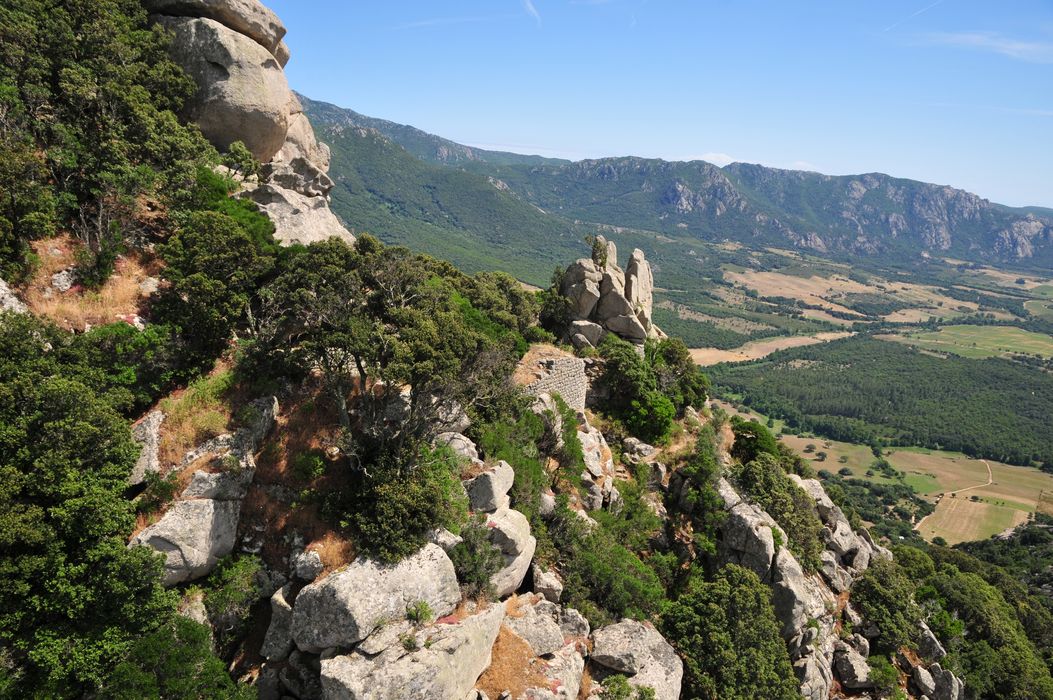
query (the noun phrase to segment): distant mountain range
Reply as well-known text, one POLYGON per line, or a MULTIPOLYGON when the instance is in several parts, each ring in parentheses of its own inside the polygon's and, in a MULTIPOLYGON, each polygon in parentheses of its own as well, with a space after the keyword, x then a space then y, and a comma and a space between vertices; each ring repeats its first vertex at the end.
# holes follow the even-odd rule
POLYGON ((580 237, 602 225, 714 242, 732 240, 752 247, 773 246, 798 249, 838 259, 869 259, 883 263, 909 263, 927 255, 1029 268, 1053 266, 1053 209, 1005 207, 959 189, 877 174, 833 176, 740 163, 719 167, 704 161, 677 162, 631 157, 607 158, 575 162, 473 148, 409 127, 302 97, 313 124, 333 150, 334 210, 352 228, 375 231, 474 268, 515 256, 517 272, 537 280, 541 270, 549 271, 571 247, 580 253, 580 237))

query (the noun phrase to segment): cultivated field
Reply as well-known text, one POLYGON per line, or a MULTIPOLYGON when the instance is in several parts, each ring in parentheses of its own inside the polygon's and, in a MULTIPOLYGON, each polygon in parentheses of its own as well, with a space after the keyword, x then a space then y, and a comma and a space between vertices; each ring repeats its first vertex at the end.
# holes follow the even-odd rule
POLYGON ((873 292, 873 288, 841 276, 834 276, 827 278, 819 276, 799 277, 776 272, 756 271, 737 272, 728 271, 723 275, 727 281, 744 285, 756 291, 761 296, 779 296, 797 299, 803 302, 846 314, 863 318, 861 314, 830 300, 838 294, 873 292))
POLYGON ((791 336, 765 339, 751 342, 737 348, 729 350, 721 350, 713 348, 692 349, 691 354, 696 363, 702 366, 707 366, 725 362, 740 362, 762 358, 779 350, 810 345, 846 337, 853 334, 848 332, 825 332, 807 336, 791 336))
POLYGON ((1033 316, 1046 320, 1053 320, 1053 301, 1033 300, 1024 303, 1026 310, 1033 316))
MULTIPOLYGON (((1053 498, 1053 475, 1032 468, 1009 465, 990 460, 990 485, 986 461, 972 459, 957 453, 911 448, 895 448, 884 457, 897 469, 905 474, 902 482, 911 486, 918 494, 931 501, 939 500, 936 511, 922 522, 918 530, 927 540, 940 535, 950 543, 987 538, 1023 521, 1029 513, 1038 510, 1040 498, 1044 492, 1047 500, 1053 498), (972 496, 979 497, 979 502, 971 501, 972 496), (952 491, 960 491, 951 497, 952 491)), ((819 438, 784 435, 779 439, 812 462, 814 468, 836 472, 845 466, 853 472, 852 477, 879 483, 891 483, 895 481, 876 473, 873 477, 865 474, 875 459, 869 447, 819 438), (815 445, 814 452, 805 453, 807 445, 815 445), (822 463, 817 458, 819 452, 827 453, 822 463)))
POLYGON ((923 349, 951 352, 964 357, 980 359, 1007 355, 1015 353, 1053 357, 1053 337, 1008 326, 980 326, 959 325, 943 327, 936 331, 925 331, 911 332, 900 335, 880 335, 881 339, 904 343, 923 349))

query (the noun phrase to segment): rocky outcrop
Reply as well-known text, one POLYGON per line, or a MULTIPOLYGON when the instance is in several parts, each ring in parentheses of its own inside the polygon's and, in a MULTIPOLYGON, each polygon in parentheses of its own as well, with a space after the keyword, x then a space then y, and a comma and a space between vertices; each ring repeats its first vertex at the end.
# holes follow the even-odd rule
POLYGON ((529 522, 523 514, 510 508, 502 508, 488 516, 487 522, 490 542, 501 551, 504 561, 504 566, 492 576, 490 581, 495 596, 501 598, 512 594, 522 585, 530 566, 538 542, 531 532, 529 522))
POLYGON ((626 619, 618 623, 596 630, 593 634, 593 647, 590 661, 610 671, 626 674, 631 686, 653 688, 658 700, 679 700, 683 673, 683 663, 673 648, 651 624, 626 619))
POLYGON ((133 438, 141 446, 141 452, 129 478, 129 485, 141 484, 149 473, 159 473, 161 469, 158 453, 160 442, 160 429, 165 417, 164 413, 159 410, 152 410, 132 427, 133 438))
POLYGON ((274 424, 279 407, 274 396, 254 401, 244 409, 245 423, 235 434, 222 435, 189 452, 184 461, 185 466, 210 456, 210 467, 194 472, 190 483, 159 520, 133 537, 129 546, 149 546, 165 556, 163 583, 168 587, 209 574, 221 559, 232 552, 235 544, 242 503, 252 482, 255 472, 254 454, 265 436, 274 424), (223 465, 224 471, 210 471, 211 465, 223 465))
POLYGON ((582 503, 586 510, 598 510, 619 500, 620 496, 614 484, 615 474, 613 455, 602 433, 596 428, 586 422, 577 430, 577 436, 582 446, 586 470, 581 473, 582 484, 586 492, 582 496, 582 503))
POLYGON ((444 432, 437 435, 434 441, 435 445, 445 445, 451 448, 454 453, 463 458, 475 462, 479 460, 478 448, 474 442, 462 434, 455 432, 444 432))
POLYGON ((564 586, 558 574, 553 570, 547 569, 536 563, 532 565, 532 579, 534 592, 539 594, 552 603, 559 603, 564 587, 564 586))
POLYGON ((870 669, 866 657, 850 646, 842 642, 835 644, 834 667, 841 685, 845 688, 852 690, 859 690, 873 687, 874 683, 870 679, 870 669))
POLYGON ((220 23, 230 29, 255 41, 278 59, 282 39, 286 33, 285 27, 274 13, 256 0, 143 0, 143 4, 147 11, 156 14, 175 16, 206 18, 220 23))
POLYGON ((26 305, 19 299, 4 280, 0 278, 0 312, 10 312, 22 314, 29 312, 26 305))
POLYGON ((182 16, 159 16, 158 21, 175 35, 171 46, 172 56, 194 80, 198 87, 197 93, 184 106, 185 117, 197 123, 206 137, 218 148, 225 150, 236 141, 242 141, 259 161, 268 162, 283 146, 289 126, 291 93, 282 68, 269 51, 252 39, 212 19, 182 16))
POLYGON ((321 680, 325 700, 436 700, 440 699, 463 700, 491 661, 491 651, 505 616, 503 605, 495 605, 489 609, 453 624, 439 624, 404 637, 399 642, 372 656, 358 651, 322 659, 321 664, 321 680))
POLYGON ((170 50, 173 57, 197 83, 197 92, 184 108, 185 116, 198 124, 205 136, 221 151, 241 140, 262 164, 258 180, 245 181, 242 196, 252 201, 275 223, 275 238, 284 244, 307 244, 337 237, 351 244, 355 240, 330 210, 328 195, 334 184, 328 175, 330 150, 318 142, 297 96, 289 89, 283 69, 290 55, 282 38, 286 31, 274 13, 255 0, 143 0, 154 19, 174 34, 170 50))
POLYGON ((652 268, 640 249, 633 250, 627 271, 623 271, 617 264, 617 246, 600 236, 594 248, 592 259, 582 258, 573 263, 564 274, 560 291, 568 300, 573 322, 566 338, 578 347, 594 346, 601 340, 605 331, 614 333, 632 342, 641 343, 649 337, 662 337, 662 333, 652 322, 653 291, 654 287, 652 268))
POLYGON ((433 544, 427 544, 416 554, 393 565, 385 565, 369 559, 359 558, 344 569, 303 588, 297 596, 293 611, 292 631, 296 645, 302 651, 317 653, 330 647, 348 647, 366 638, 383 623, 405 618, 407 606, 426 601, 434 615, 441 616, 451 613, 462 598, 452 562, 441 548, 433 544))

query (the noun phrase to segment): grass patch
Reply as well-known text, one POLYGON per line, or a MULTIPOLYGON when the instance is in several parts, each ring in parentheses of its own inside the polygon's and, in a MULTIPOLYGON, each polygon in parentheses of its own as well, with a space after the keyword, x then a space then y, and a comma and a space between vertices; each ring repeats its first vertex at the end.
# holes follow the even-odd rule
POLYGON ((187 451, 202 443, 227 431, 232 417, 232 409, 228 399, 234 384, 233 372, 227 367, 221 367, 209 375, 196 380, 183 390, 174 393, 160 402, 158 407, 167 417, 162 425, 159 457, 162 465, 180 464, 187 451))
POLYGON ((957 325, 944 327, 937 331, 912 332, 908 334, 881 336, 885 339, 908 344, 919 348, 937 351, 950 352, 967 358, 980 359, 995 357, 1016 353, 1020 354, 1037 355, 1047 358, 1053 357, 1053 337, 1009 326, 985 326, 957 325))

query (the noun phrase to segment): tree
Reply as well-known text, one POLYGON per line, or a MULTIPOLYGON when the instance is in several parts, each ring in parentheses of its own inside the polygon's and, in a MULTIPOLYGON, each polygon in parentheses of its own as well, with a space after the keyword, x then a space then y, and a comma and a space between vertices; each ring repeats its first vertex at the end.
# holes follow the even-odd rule
POLYGON ((721 569, 713 581, 693 580, 687 592, 671 604, 663 617, 662 628, 667 639, 675 646, 685 663, 685 695, 706 700, 750 700, 757 698, 788 700, 799 698, 800 693, 772 605, 770 591, 753 572, 732 563, 721 569))
POLYGON ((778 443, 770 431, 757 421, 753 420, 746 420, 738 416, 732 416, 731 425, 735 438, 731 451, 732 456, 744 464, 757 458, 760 454, 779 455, 778 443))
POLYGON ((662 442, 669 433, 676 410, 671 400, 659 390, 657 379, 652 369, 631 344, 618 338, 613 334, 608 334, 598 349, 605 362, 603 381, 609 393, 608 408, 614 416, 623 422, 630 433, 648 442, 662 442))
POLYGON ((920 615, 920 611, 914 599, 915 586, 896 562, 877 558, 852 588, 852 599, 866 620, 877 627, 879 634, 873 642, 873 648, 880 653, 895 653, 900 647, 910 643, 916 632, 920 615))
POLYGON ((57 698, 98 688, 112 664, 129 650, 139 636, 150 632, 171 614, 175 599, 160 586, 161 562, 151 550, 124 546, 135 519, 131 503, 122 494, 138 451, 123 418, 84 385, 58 377, 25 377, 0 384, 0 522, 4 522, 0 543, 0 645, 15 663, 16 685, 57 698))

